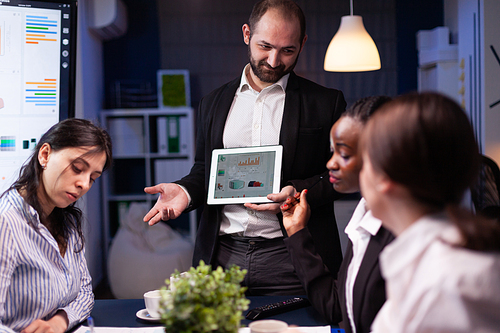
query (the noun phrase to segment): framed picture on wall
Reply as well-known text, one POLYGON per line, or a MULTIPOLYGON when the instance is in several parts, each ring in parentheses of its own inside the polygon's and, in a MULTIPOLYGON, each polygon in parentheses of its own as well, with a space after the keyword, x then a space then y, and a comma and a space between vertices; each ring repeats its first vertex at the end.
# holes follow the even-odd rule
POLYGON ((163 69, 157 71, 158 107, 160 108, 167 108, 185 106, 191 106, 190 93, 189 70, 169 70, 163 69))

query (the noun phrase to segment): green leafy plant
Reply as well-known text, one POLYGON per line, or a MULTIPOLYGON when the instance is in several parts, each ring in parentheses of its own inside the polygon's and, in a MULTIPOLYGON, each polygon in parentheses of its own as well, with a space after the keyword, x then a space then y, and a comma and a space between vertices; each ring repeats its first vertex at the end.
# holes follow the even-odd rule
POLYGON ((249 301, 244 295, 246 288, 239 285, 248 271, 242 270, 237 266, 224 270, 219 266, 215 271, 201 260, 199 266, 181 274, 177 270, 172 276, 171 280, 166 281, 167 286, 171 285, 169 290, 165 285, 161 290, 161 297, 160 306, 161 320, 165 327, 166 332, 221 332, 237 332, 242 318, 242 311, 248 309, 249 301))

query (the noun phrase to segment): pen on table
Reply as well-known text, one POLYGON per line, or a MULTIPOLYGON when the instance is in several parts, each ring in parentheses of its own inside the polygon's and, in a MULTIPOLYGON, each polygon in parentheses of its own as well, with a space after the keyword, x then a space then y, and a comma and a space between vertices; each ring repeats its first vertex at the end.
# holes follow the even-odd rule
POLYGON ((90 315, 87 320, 88 326, 89 324, 90 333, 94 333, 94 321, 92 317, 90 315))

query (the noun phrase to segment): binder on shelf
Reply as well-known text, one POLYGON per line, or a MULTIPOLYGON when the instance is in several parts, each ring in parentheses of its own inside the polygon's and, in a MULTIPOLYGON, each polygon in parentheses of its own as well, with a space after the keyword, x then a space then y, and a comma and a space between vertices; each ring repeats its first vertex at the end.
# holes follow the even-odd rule
POLYGON ((113 143, 113 155, 120 156, 124 156, 139 155, 144 153, 144 136, 143 119, 141 118, 126 117, 122 118, 108 118, 108 131, 113 143))
POLYGON ((168 119, 168 149, 169 153, 178 153, 180 152, 179 131, 179 116, 169 116, 168 119))
POLYGON ((189 123, 191 119, 185 116, 179 118, 179 126, 180 130, 179 137, 179 143, 180 153, 188 156, 192 155, 194 151, 189 150, 194 148, 193 139, 192 134, 193 136, 192 126, 193 125, 189 123))
POLYGON ((170 183, 180 179, 189 173, 192 166, 189 159, 163 159, 159 160, 154 160, 154 169, 155 178, 154 182, 155 184, 164 183, 170 183))
POLYGON ((175 115, 171 116, 161 116, 157 118, 157 140, 158 154, 162 155, 175 154, 189 155, 189 148, 191 140, 189 136, 191 132, 190 130, 188 117, 181 115, 175 115))
POLYGON ((161 155, 167 155, 168 153, 167 138, 167 117, 158 117, 157 120, 157 141, 158 153, 161 155))

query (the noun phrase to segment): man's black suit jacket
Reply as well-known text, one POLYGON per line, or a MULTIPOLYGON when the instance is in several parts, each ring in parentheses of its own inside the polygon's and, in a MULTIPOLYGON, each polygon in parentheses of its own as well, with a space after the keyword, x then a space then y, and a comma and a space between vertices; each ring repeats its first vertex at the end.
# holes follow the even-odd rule
MULTIPOLYGON (((331 156, 329 134, 332 126, 346 108, 346 102, 341 91, 324 87, 296 75, 292 71, 288 81, 279 143, 283 146, 283 154, 281 188, 291 183, 298 192, 309 187, 323 175, 323 180, 308 193, 308 201, 313 209, 309 225, 318 250, 325 263, 332 272, 337 272, 342 260, 341 248, 334 216, 332 201, 340 195, 333 190, 328 178, 326 164, 331 156)), ((198 228, 192 265, 197 265, 201 259, 212 264, 217 250, 217 240, 220 227, 222 206, 206 205, 210 163, 213 149, 223 148, 223 132, 227 116, 240 83, 240 77, 226 84, 207 95, 200 102, 197 119, 197 130, 195 163, 188 175, 177 182, 188 190, 192 200, 189 210, 205 205, 198 228)), ((282 231, 281 215, 279 214, 282 231)))
MULTIPOLYGON (((344 259, 339 271, 337 281, 325 267, 320 256, 316 253, 315 244, 307 227, 284 240, 291 257, 294 267, 306 291, 308 298, 313 306, 330 324, 337 324, 342 321, 342 326, 347 333, 353 332, 347 314, 345 291, 345 286, 348 268, 353 256, 351 240, 349 240, 344 259)), ((386 300, 385 287, 385 282, 381 276, 378 257, 383 248, 393 240, 394 236, 382 226, 376 235, 371 237, 356 278, 353 290, 353 314, 357 333, 370 332, 370 327, 376 315, 386 300)))

